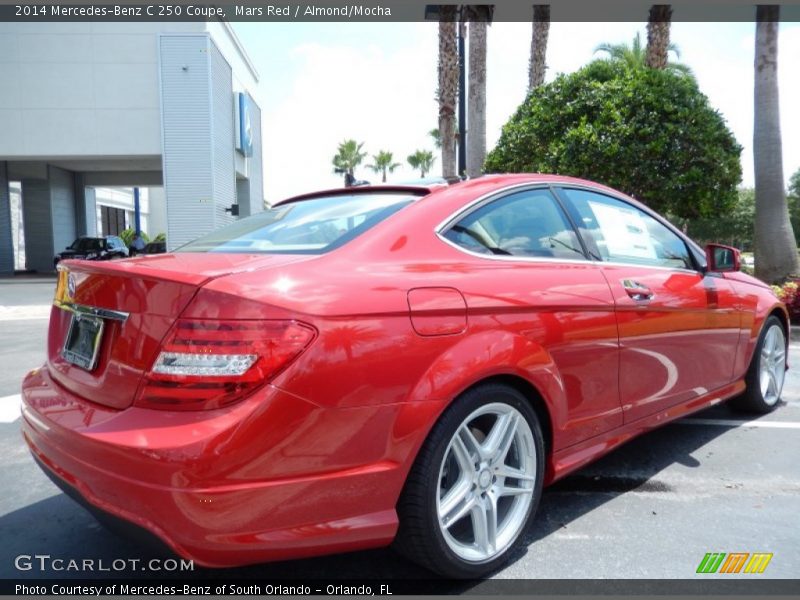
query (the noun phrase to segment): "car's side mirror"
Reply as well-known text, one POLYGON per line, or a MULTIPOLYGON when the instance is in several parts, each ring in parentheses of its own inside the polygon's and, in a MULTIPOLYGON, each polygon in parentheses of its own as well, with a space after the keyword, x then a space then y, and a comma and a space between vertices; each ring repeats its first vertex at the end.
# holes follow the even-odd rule
POLYGON ((715 244, 708 244, 705 250, 707 262, 707 271, 721 273, 739 271, 741 263, 739 250, 735 248, 727 246, 715 244))

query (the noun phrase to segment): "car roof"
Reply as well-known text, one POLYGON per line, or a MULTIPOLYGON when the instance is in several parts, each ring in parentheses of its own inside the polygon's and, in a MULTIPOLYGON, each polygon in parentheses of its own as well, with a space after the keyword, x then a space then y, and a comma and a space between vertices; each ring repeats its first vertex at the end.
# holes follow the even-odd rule
POLYGON ((564 175, 534 173, 517 173, 513 174, 489 174, 448 184, 445 179, 437 179, 424 185, 420 184, 379 184, 327 189, 294 196, 277 202, 271 206, 276 206, 304 200, 328 196, 343 195, 349 195, 380 192, 399 193, 408 193, 420 196, 426 196, 442 189, 450 189, 467 188, 475 186, 500 188, 516 184, 535 183, 589 186, 596 189, 619 195, 619 191, 594 181, 564 175))

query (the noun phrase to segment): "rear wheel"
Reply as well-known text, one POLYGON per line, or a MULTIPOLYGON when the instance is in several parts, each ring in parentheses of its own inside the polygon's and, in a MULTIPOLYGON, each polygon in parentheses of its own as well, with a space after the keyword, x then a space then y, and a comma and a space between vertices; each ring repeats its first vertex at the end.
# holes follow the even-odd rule
POLYGON ((784 381, 786 368, 786 354, 787 348, 785 331, 782 322, 774 315, 768 318, 763 328, 757 344, 753 358, 745 378, 747 387, 746 391, 740 396, 732 400, 731 405, 737 409, 750 412, 765 413, 773 411, 778 405, 784 381))
POLYGON ((398 505, 400 525, 395 547, 408 558, 443 575, 451 577, 478 577, 495 569, 505 561, 520 539, 537 507, 541 493, 544 465, 544 444, 540 426, 534 412, 525 398, 516 390, 502 385, 486 384, 466 392, 450 406, 437 423, 423 446, 407 481, 398 505))

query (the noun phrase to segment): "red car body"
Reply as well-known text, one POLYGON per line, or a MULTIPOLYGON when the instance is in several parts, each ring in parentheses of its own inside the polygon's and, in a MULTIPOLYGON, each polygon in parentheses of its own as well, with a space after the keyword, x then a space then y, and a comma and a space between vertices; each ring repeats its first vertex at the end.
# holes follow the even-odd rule
MULTIPOLYGON (((709 274, 699 271, 614 264, 593 260, 519 260, 468 253, 436 234, 440 225, 480 198, 529 185, 570 186, 596 190, 648 210, 620 193, 586 181, 543 175, 490 176, 436 189, 382 188, 424 196, 338 249, 320 255, 185 253, 165 254, 109 263, 63 262, 59 295, 51 313, 47 363, 23 380, 23 436, 40 463, 97 508, 151 531, 180 555, 207 566, 228 566, 382 546, 392 542, 399 524, 395 506, 418 451, 438 417, 458 395, 481 381, 503 381, 532 398, 546 437, 546 485, 651 428, 732 397, 744 390, 744 378, 764 320, 772 313, 787 323, 786 311, 766 285, 742 273, 709 274), (180 315, 180 320, 279 320, 303 327, 300 352, 281 370, 235 402, 209 410, 166 410, 140 403, 143 380, 180 315), (125 323, 109 317, 92 373, 64 360, 61 351, 72 314, 60 302, 66 297, 78 305, 128 313, 125 323), (632 279, 654 292, 653 301, 642 307, 620 283, 632 279), (63 291, 67 271, 74 277, 75 290, 63 291)), ((376 188, 363 188, 331 193, 368 193, 376 188)))

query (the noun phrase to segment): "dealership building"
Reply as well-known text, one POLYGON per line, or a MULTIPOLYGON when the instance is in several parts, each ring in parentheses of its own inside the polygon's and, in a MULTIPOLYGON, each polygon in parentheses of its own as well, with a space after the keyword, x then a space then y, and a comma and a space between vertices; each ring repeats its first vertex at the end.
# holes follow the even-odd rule
POLYGON ((161 23, 0 23, 0 174, 0 274, 9 274, 22 267, 39 272, 53 270, 53 256, 77 237, 114 234, 137 223, 152 236, 164 232, 170 249, 238 218, 263 210, 261 117, 257 94, 258 74, 228 22, 211 22, 161 23))

